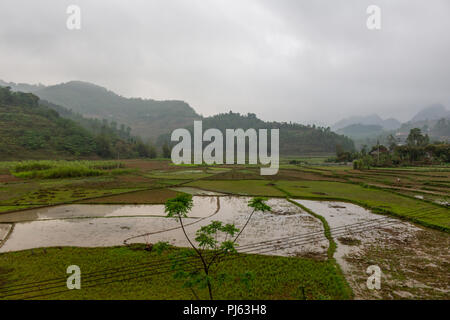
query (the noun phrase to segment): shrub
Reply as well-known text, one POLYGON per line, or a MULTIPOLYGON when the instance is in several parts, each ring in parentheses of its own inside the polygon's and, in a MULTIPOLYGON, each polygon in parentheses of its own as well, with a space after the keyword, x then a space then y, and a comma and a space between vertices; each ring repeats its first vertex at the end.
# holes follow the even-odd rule
POLYGON ((53 179, 64 178, 85 177, 102 175, 107 173, 116 174, 121 174, 128 173, 130 169, 120 169, 124 167, 123 163, 111 161, 26 161, 24 162, 20 162, 14 165, 11 172, 14 176, 27 179, 53 179))

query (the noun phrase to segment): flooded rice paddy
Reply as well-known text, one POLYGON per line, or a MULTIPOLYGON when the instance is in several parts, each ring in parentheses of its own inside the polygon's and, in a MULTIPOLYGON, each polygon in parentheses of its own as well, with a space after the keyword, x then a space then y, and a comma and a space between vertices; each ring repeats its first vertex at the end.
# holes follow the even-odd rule
POLYGON ((370 244, 380 241, 387 243, 393 240, 403 241, 407 238, 413 236, 415 231, 421 230, 408 222, 403 222, 397 219, 375 214, 364 208, 353 204, 347 203, 328 201, 294 200, 314 212, 319 214, 326 219, 331 229, 331 234, 338 245, 336 250, 335 257, 345 272, 351 272, 351 267, 346 260, 347 256, 361 251, 364 246, 370 244))
MULTIPOLYGON (((359 206, 350 203, 327 201, 294 200, 300 204, 326 219, 331 229, 331 233, 338 247, 334 255, 357 298, 386 298, 435 297, 435 293, 447 295, 449 291, 448 266, 449 257, 448 248, 450 244, 448 234, 422 228, 394 218, 375 214, 359 206), (365 287, 367 277, 366 268, 372 264, 379 264, 383 271, 383 280, 389 290, 376 292, 365 287), (426 273, 418 273, 416 269, 418 262, 432 269, 429 278, 426 273), (393 267, 394 262, 399 264, 398 268, 393 267)), ((103 205, 73 204, 22 211, 0 215, 0 253, 42 247, 68 246, 91 247, 111 246, 135 243, 152 243, 165 240, 175 246, 189 246, 176 220, 165 217, 164 205, 103 205)), ((238 250, 243 252, 276 255, 305 257, 322 260, 326 260, 329 243, 325 237, 322 221, 285 199, 273 198, 267 201, 272 208, 271 212, 255 212, 238 242, 238 250)), ((198 228, 215 220, 235 224, 239 229, 243 226, 252 212, 248 205, 249 197, 228 196, 190 188, 176 190, 193 194, 194 207, 184 222, 188 235, 193 239, 198 228)))
MULTIPOLYGON (((0 252, 55 246, 81 246, 90 247, 120 245, 127 243, 154 243, 160 241, 166 241, 177 246, 189 246, 176 220, 164 217, 164 205, 79 205, 68 205, 38 209, 0 215, 0 222, 2 226, 14 224, 14 230, 0 249, 0 252)), ((328 243, 324 236, 321 222, 285 199, 269 199, 268 204, 273 208, 272 212, 256 212, 239 239, 239 245, 244 246, 252 243, 295 235, 301 233, 316 232, 317 236, 314 242, 297 247, 279 248, 275 244, 270 247, 273 251, 260 253, 287 255, 313 254, 325 257, 328 243)), ((234 223, 238 228, 244 225, 251 212, 247 204, 250 198, 225 196, 193 196, 194 206, 185 223, 187 233, 193 238, 197 229, 213 220, 218 220, 228 223, 234 223)), ((266 250, 254 250, 255 254, 266 250)))
POLYGON ((374 214, 363 208, 353 204, 327 201, 294 200, 307 208, 323 216, 327 221, 331 229, 331 233, 338 246, 334 256, 341 268, 357 299, 437 299, 450 299, 450 283, 449 270, 450 256, 448 248, 450 247, 450 237, 445 233, 416 226, 410 223, 386 216, 374 214), (366 284, 368 275, 365 270, 371 265, 378 265, 382 272, 381 290, 368 290, 366 284))
MULTIPOLYGON (((154 243, 160 241, 166 241, 177 246, 189 246, 176 219, 165 218, 164 205, 100 205, 74 204, 36 209, 0 215, 0 239, 6 240, 0 248, 0 252, 12 251, 42 247, 61 246, 81 246, 90 247, 119 245, 133 243, 154 243), (13 224, 15 229, 10 232, 13 224)), ((272 208, 271 212, 256 212, 239 239, 239 244, 245 252, 285 255, 309 256, 325 260, 328 247, 328 242, 324 235, 321 221, 285 199, 274 198, 267 202, 272 208), (252 250, 245 248, 247 245, 280 238, 252 250)), ((386 218, 382 218, 384 229, 374 228, 382 216, 376 215, 361 207, 346 203, 303 200, 295 200, 300 204, 321 215, 328 221, 338 246, 336 258, 346 271, 348 265, 344 259, 347 254, 357 251, 361 246, 355 246, 354 242, 361 243, 372 242, 376 240, 392 238, 394 233, 405 238, 415 229, 412 225, 404 223, 391 223, 399 220, 386 218), (353 243, 347 246, 345 239, 353 243)), ((235 224, 239 229, 243 226, 251 213, 251 209, 247 205, 250 198, 231 196, 218 196, 206 192, 201 196, 193 196, 194 206, 185 221, 187 234, 194 238, 197 228, 216 220, 235 224)), ((198 195, 203 193, 194 188, 180 190, 198 195)))
POLYGON ((0 224, 0 245, 5 239, 6 241, 6 237, 9 233, 11 229, 12 225, 10 224, 0 224))

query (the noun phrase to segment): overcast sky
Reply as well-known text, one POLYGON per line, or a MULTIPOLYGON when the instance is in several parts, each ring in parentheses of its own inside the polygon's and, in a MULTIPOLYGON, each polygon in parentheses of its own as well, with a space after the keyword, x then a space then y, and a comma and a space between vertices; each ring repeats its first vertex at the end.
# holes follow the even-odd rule
POLYGON ((204 116, 231 110, 243 113, 254 112, 264 120, 295 121, 302 123, 333 123, 346 116, 377 113, 384 118, 393 116, 406 121, 418 110, 433 103, 441 103, 450 108, 450 0, 328 0, 290 0, 84 0, 0 0, 0 80, 18 82, 52 84, 74 80, 93 82, 125 96, 159 99, 179 99, 187 102, 204 116), (76 3, 81 9, 81 30, 70 31, 66 27, 66 7, 76 3), (371 3, 381 7, 381 30, 368 30, 366 9, 371 3))

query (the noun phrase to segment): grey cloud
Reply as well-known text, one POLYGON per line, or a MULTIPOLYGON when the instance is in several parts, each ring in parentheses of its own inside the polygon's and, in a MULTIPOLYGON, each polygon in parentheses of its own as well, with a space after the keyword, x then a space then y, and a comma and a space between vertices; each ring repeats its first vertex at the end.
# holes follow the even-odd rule
POLYGON ((377 112, 383 117, 395 116, 405 120, 422 107, 437 102, 450 106, 450 36, 450 3, 445 0, 396 0, 300 1, 244 0, 240 1, 196 0, 149 1, 87 0, 57 1, 1 0, 0 9, 0 78, 7 81, 53 84, 76 79, 97 83, 126 96, 138 96, 159 99, 183 99, 204 115, 227 111, 254 112, 268 120, 296 121, 304 123, 315 121, 331 123, 350 114, 362 115, 377 112), (69 4, 78 4, 82 10, 82 31, 68 31, 65 26, 66 9, 69 4), (370 31, 365 27, 366 9, 369 4, 380 5, 382 12, 382 31, 370 31))

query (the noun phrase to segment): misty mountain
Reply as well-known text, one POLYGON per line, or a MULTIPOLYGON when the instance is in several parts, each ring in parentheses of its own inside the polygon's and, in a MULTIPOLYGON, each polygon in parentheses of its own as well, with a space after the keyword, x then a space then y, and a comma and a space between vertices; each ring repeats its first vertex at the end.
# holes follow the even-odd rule
POLYGON ((359 139, 374 138, 383 133, 384 131, 383 127, 380 125, 369 125, 361 124, 357 123, 359 124, 352 124, 336 131, 336 133, 344 135, 349 137, 353 139, 359 139))
POLYGON ((85 118, 65 108, 40 99, 34 94, 11 90, 0 86, 0 160, 27 159, 64 159, 87 158, 116 158, 119 152, 122 158, 156 157, 156 150, 151 146, 144 143, 138 138, 130 134, 131 129, 113 122, 109 123, 105 120, 85 118))
POLYGON ((403 123, 404 124, 396 131, 405 134, 410 130, 414 128, 418 128, 422 130, 422 132, 428 134, 432 140, 437 141, 450 141, 450 111, 446 109, 446 107, 441 104, 434 104, 419 111, 409 122, 403 123))
POLYGON ((0 86, 0 160, 27 159, 71 158, 78 156, 96 156, 96 143, 94 137, 79 125, 73 121, 60 117, 58 113, 52 109, 39 105, 39 98, 30 93, 12 92, 0 86))
MULTIPOLYGON (((317 154, 322 153, 334 153, 336 150, 336 146, 340 146, 343 150, 348 151, 354 150, 354 142, 349 138, 331 131, 330 128, 311 126, 307 126, 295 123, 277 122, 266 122, 258 118, 255 114, 251 113, 245 115, 229 111, 231 112, 219 114, 209 117, 203 118, 202 121, 203 130, 214 128, 219 129, 225 137, 225 130, 231 128, 241 128, 245 130, 252 128, 257 130, 260 129, 280 129, 279 149, 281 155, 286 155, 317 154)), ((170 133, 159 137, 157 143, 160 145, 166 142, 170 142, 170 133)), ((193 133, 193 124, 187 127, 193 133)))
POLYGON ((383 119, 383 124, 380 126, 382 126, 384 130, 393 130, 397 129, 401 126, 401 122, 394 118, 389 118, 384 120, 383 119))
POLYGON ((450 118, 450 110, 448 110, 441 104, 434 104, 430 106, 423 109, 416 114, 410 121, 412 123, 429 120, 438 120, 443 118, 448 119, 446 118, 450 118))
POLYGON ((42 84, 34 85, 23 83, 6 82, 0 79, 0 87, 11 87, 11 90, 16 91, 23 92, 32 93, 40 89, 42 89, 46 87, 42 84))
POLYGON ((397 120, 393 118, 383 120, 381 117, 376 114, 372 114, 367 116, 354 116, 343 119, 335 123, 331 128, 335 131, 341 129, 354 124, 369 125, 377 125, 381 127, 386 130, 394 130, 400 127, 401 123, 397 120))
POLYGON ((150 99, 132 98, 126 98, 95 84, 78 81, 73 81, 51 86, 18 84, 2 82, 4 86, 9 86, 15 91, 32 92, 40 98, 54 104, 63 106, 86 117, 118 122, 130 126, 135 134, 147 139, 156 137, 177 128, 186 126, 201 117, 186 103, 178 100, 160 101, 150 99))
POLYGON ((97 124, 86 121, 86 117, 99 120, 105 119, 109 123, 123 124, 127 127, 131 127, 132 133, 146 139, 151 138, 160 147, 174 129, 193 127, 193 120, 204 120, 204 128, 217 128, 225 130, 227 128, 268 128, 280 128, 280 153, 288 155, 311 153, 333 153, 336 149, 336 145, 340 145, 345 151, 355 149, 352 139, 336 134, 328 128, 276 122, 266 122, 259 119, 254 114, 244 115, 232 112, 204 118, 197 114, 194 109, 184 102, 175 100, 163 101, 135 98, 125 98, 113 92, 94 84, 77 81, 72 81, 66 83, 50 86, 2 83, 9 86, 14 90, 27 89, 40 98, 47 107, 52 108, 63 116, 76 121, 85 128, 91 130, 95 127, 100 128, 100 120, 97 124))

